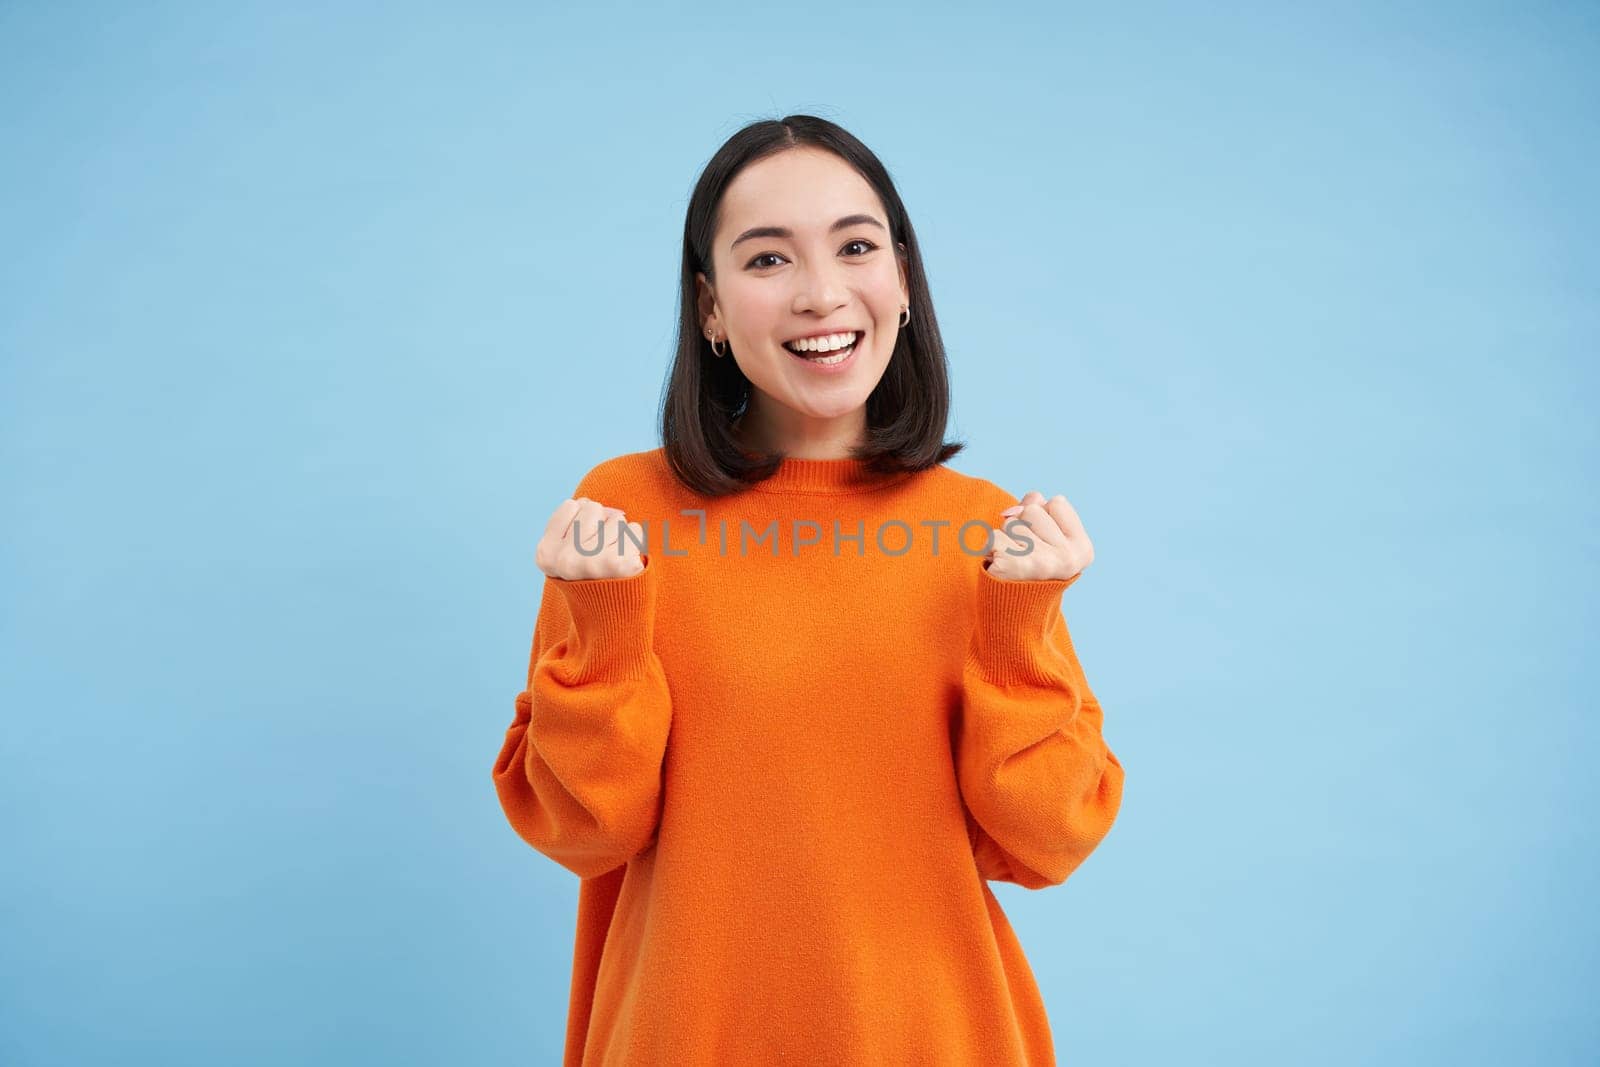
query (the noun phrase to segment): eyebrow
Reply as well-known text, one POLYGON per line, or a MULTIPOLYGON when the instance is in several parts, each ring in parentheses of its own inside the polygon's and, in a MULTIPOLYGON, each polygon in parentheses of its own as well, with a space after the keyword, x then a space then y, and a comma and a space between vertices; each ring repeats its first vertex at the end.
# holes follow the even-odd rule
MULTIPOLYGON (((793 237, 793 232, 787 228, 776 226, 759 226, 745 230, 730 245, 730 250, 745 240, 768 237, 789 239, 793 237)), ((840 218, 829 227, 829 233, 860 225, 871 225, 887 232, 885 226, 875 217, 869 214, 854 214, 840 218)))

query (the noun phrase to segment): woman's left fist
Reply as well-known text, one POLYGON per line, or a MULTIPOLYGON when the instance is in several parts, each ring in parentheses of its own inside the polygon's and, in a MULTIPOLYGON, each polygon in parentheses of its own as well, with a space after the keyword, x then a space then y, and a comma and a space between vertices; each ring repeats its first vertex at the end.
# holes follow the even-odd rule
POLYGON ((983 566, 995 577, 1010 580, 1059 580, 1076 578, 1093 560, 1093 546, 1077 514, 1065 497, 1059 494, 1047 500, 1038 491, 1030 491, 1021 498, 1020 503, 1001 512, 1006 527, 991 528, 992 543, 983 566), (1007 527, 1032 542, 1031 546, 1006 532, 1007 527))

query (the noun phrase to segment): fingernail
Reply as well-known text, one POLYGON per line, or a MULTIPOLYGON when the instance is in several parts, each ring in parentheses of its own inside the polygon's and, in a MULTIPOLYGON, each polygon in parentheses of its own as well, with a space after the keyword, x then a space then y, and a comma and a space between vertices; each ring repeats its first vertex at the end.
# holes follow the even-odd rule
POLYGON ((1018 504, 1003 510, 1000 514, 1003 516, 1009 517, 1019 513, 1024 509, 1024 505, 1018 504))

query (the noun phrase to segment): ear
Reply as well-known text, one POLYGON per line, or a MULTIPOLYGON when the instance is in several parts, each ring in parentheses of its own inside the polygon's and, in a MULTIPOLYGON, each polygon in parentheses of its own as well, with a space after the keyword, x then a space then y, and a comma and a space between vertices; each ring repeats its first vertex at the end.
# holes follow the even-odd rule
POLYGON ((909 291, 907 283, 906 262, 906 246, 902 243, 897 243, 898 251, 896 257, 896 262, 902 299, 902 304, 909 305, 910 301, 909 291))
POLYGON ((701 321, 702 332, 712 326, 715 318, 716 303, 714 290, 706 280, 702 271, 695 274, 697 293, 697 308, 701 321))

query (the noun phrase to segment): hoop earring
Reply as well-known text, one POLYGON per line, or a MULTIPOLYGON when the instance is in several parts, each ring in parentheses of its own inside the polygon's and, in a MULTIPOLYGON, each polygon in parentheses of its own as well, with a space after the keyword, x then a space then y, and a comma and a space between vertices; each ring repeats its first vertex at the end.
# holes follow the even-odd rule
POLYGON ((715 356, 721 359, 725 354, 725 344, 723 349, 717 349, 718 339, 713 335, 707 335, 711 340, 711 347, 715 356))
POLYGON ((910 317, 909 305, 901 307, 903 316, 899 324, 901 328, 903 328, 909 325, 910 317))

